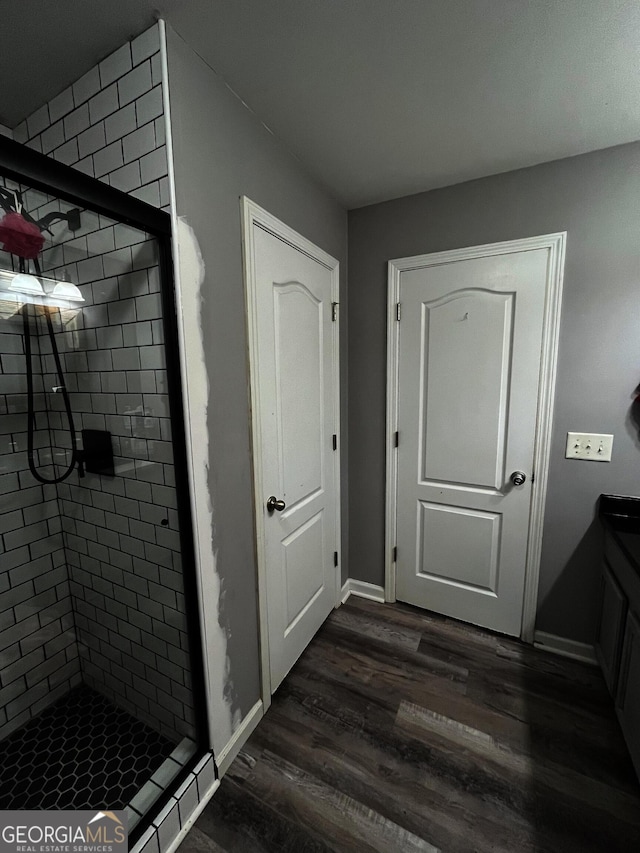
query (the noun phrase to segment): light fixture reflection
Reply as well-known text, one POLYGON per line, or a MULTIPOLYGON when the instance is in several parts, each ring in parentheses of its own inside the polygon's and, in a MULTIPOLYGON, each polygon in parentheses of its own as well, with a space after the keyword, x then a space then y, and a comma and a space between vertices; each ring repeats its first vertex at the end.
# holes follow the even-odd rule
POLYGON ((79 288, 74 283, 63 281, 56 284, 51 295, 52 299, 61 299, 72 302, 83 302, 85 301, 79 288))
POLYGON ((25 294, 29 294, 34 296, 45 295, 44 289, 40 281, 35 276, 23 273, 21 273, 14 276, 9 285, 9 290, 16 293, 25 294))
POLYGON ((73 283, 66 281, 61 281, 43 276, 37 276, 26 273, 17 273, 11 270, 0 269, 0 301, 13 303, 16 311, 24 304, 64 309, 78 308, 85 301, 79 288, 73 283))

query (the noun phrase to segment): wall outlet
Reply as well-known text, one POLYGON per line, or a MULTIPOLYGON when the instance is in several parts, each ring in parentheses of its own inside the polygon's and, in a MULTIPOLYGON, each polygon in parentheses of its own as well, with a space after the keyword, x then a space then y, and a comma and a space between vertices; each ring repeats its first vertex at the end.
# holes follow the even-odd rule
POLYGON ((605 434, 585 434, 574 432, 568 432, 565 457, 584 460, 610 462, 612 454, 613 435, 605 434))

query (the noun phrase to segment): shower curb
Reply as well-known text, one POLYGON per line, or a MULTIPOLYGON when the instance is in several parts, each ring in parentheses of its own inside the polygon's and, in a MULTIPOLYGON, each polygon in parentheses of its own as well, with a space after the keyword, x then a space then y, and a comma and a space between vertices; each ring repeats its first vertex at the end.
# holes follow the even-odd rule
POLYGON ((193 825, 219 786, 221 781, 215 777, 215 766, 213 758, 213 752, 209 751, 203 757, 194 770, 182 784, 178 790, 133 847, 130 853, 174 853, 193 825))

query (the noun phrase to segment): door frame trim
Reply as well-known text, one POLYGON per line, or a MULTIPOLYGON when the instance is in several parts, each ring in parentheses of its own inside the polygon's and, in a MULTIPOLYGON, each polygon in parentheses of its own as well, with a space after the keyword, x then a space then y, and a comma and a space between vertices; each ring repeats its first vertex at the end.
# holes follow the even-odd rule
POLYGON ((547 271, 536 429, 533 468, 535 475, 532 490, 526 563, 522 621, 520 637, 526 642, 533 643, 537 605, 543 526, 551 448, 552 424, 555 391, 567 232, 545 235, 391 260, 388 265, 387 362, 386 463, 385 583, 385 597, 387 601, 396 601, 396 566, 393 556, 397 533, 397 450, 394 439, 398 421, 399 324, 396 318, 396 306, 400 299, 400 276, 403 271, 465 260, 544 248, 550 250, 547 271))
MULTIPOLYGON (((258 363, 257 286, 255 262, 254 224, 325 266, 331 273, 331 297, 333 302, 339 303, 339 262, 307 239, 245 196, 241 196, 242 238, 249 380, 249 408, 251 427, 251 460, 253 479, 254 522, 258 594, 258 612, 260 647, 261 693, 265 713, 271 702, 271 686, 268 620, 265 534, 263 519, 263 507, 264 485, 262 481, 262 448, 260 439, 262 422, 258 390, 258 372, 255 367, 258 363)), ((335 570, 334 585, 335 607, 341 604, 341 570, 342 560, 341 537, 340 450, 333 453, 336 490, 336 549, 338 553, 338 565, 335 570)), ((340 385, 339 310, 333 325, 332 366, 334 381, 334 430, 340 447, 340 385)))

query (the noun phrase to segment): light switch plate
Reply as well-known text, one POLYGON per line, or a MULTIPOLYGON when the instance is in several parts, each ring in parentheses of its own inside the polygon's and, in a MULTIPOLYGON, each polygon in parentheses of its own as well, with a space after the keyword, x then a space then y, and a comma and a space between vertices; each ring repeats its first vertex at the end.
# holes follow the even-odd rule
POLYGON ((592 461, 611 462, 613 435, 605 434, 586 434, 574 432, 568 432, 565 457, 592 461))

